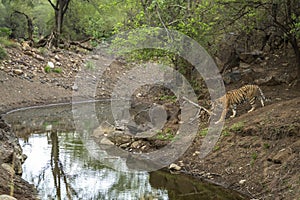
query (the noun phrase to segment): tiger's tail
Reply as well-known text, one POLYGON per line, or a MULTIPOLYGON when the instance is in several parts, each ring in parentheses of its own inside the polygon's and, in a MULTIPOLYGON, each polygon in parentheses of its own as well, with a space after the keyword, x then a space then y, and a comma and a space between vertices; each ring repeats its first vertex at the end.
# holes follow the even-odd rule
POLYGON ((257 86, 260 93, 260 97, 261 95, 260 100, 263 107, 264 105, 264 101, 267 101, 266 98, 263 93, 260 87, 258 86, 257 86))

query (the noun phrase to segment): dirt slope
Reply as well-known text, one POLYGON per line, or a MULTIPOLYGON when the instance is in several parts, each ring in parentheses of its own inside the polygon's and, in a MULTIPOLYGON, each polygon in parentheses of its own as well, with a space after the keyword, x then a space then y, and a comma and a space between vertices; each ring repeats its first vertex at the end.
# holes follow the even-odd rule
POLYGON ((193 153, 198 150, 201 143, 201 136, 196 139, 193 145, 183 157, 183 162, 186 166, 186 171, 198 177, 208 179, 214 182, 221 183, 230 188, 239 190, 253 198, 264 199, 299 199, 300 195, 300 100, 300 96, 289 100, 283 101, 266 106, 250 113, 243 114, 236 118, 227 121, 221 137, 218 142, 213 151, 203 160, 197 159, 193 153), (209 172, 210 176, 206 176, 209 172))

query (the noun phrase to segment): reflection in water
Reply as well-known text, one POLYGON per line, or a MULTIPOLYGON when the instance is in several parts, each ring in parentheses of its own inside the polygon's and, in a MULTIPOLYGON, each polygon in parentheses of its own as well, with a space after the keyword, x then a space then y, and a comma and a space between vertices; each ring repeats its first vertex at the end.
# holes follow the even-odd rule
POLYGON ((22 140, 19 142, 23 145, 24 153, 29 156, 24 165, 24 173, 23 178, 31 182, 37 187, 41 199, 125 199, 141 199, 145 196, 151 196, 160 199, 168 199, 168 195, 166 190, 152 188, 149 182, 149 174, 145 172, 130 173, 120 172, 107 168, 97 161, 90 157, 80 141, 78 134, 74 133, 62 133, 53 132, 42 134, 35 134, 30 137, 26 143, 22 140))
MULTIPOLYGON (((23 148, 24 152, 28 157, 23 166, 23 178, 36 186, 38 190, 41 199, 80 199, 87 200, 91 199, 110 200, 144 200, 155 199, 159 200, 172 199, 215 199, 239 199, 244 199, 237 194, 233 194, 218 187, 196 181, 185 177, 167 174, 140 172, 131 173, 116 169, 122 169, 127 164, 118 156, 111 156, 103 151, 92 151, 98 155, 93 155, 87 150, 93 146, 93 141, 87 140, 82 141, 83 135, 75 131, 71 105, 64 105, 41 108, 34 108, 10 113, 4 116, 5 120, 12 125, 13 131, 21 138, 20 142, 23 148), (111 162, 102 162, 107 160, 111 162), (107 163, 113 164, 108 166, 107 163)), ((97 114, 98 121, 112 121, 112 115, 110 109, 110 102, 99 102, 96 106, 97 114)), ((85 130, 94 130, 95 124, 90 124, 87 115, 85 130)))

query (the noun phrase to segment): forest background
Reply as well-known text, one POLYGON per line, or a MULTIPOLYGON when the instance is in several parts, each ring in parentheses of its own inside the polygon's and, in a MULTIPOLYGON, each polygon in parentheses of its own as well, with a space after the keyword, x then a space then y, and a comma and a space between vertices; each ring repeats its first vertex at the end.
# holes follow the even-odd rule
MULTIPOLYGON (((89 50, 116 34, 140 28, 155 27, 160 27, 166 30, 176 30, 194 39, 206 49, 216 60, 222 73, 228 68, 237 66, 243 53, 259 54, 263 52, 273 52, 279 49, 291 49, 295 56, 294 68, 298 70, 296 78, 300 78, 300 52, 299 48, 300 30, 300 2, 296 0, 200 0, 193 1, 189 0, 59 0, 2 0, 0 4, 0 31, 1 43, 4 47, 6 39, 14 39, 20 41, 29 41, 31 46, 53 48, 68 48, 73 44, 78 45, 88 41, 91 47, 85 47, 89 50)), ((189 80, 193 80, 193 68, 176 54, 156 49, 154 50, 144 49, 130 54, 129 58, 144 60, 162 58, 174 64, 175 68, 185 75, 189 80)), ((0 46, 0 59, 6 57, 5 49, 0 46)), ((131 38, 132 42, 137 42, 147 37, 131 38)), ((117 45, 123 45, 119 41, 117 45)))

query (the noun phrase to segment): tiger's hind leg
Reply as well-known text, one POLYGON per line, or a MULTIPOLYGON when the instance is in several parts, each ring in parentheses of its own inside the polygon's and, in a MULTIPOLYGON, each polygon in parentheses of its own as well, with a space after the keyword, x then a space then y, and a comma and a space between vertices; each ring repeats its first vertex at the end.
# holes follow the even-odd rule
POLYGON ((262 106, 262 107, 266 106, 264 104, 263 98, 261 97, 259 98, 262 106))
POLYGON ((254 109, 255 111, 256 106, 255 101, 255 97, 251 99, 249 100, 251 101, 249 101, 251 105, 251 109, 247 112, 249 113, 253 111, 254 109))

